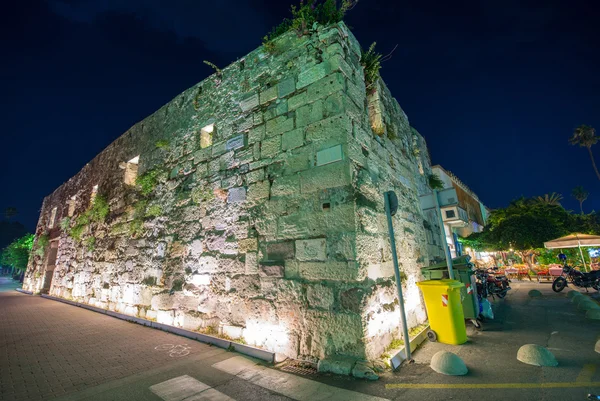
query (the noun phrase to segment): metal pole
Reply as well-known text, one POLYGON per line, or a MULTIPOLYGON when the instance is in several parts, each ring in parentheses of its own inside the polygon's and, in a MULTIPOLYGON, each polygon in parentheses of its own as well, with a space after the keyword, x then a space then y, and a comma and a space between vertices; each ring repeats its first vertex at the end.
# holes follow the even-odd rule
POLYGON ((406 360, 412 361, 410 345, 410 341, 406 319, 406 315, 404 307, 404 302, 397 256, 394 231, 393 227, 391 211, 390 209, 389 192, 384 193, 385 208, 388 226, 394 270, 398 294, 400 312, 402 321, 403 336, 406 353, 406 360))
POLYGON ((446 238, 446 235, 444 227, 443 219, 441 211, 439 204, 438 193, 435 188, 433 191, 433 197, 435 205, 436 210, 439 217, 440 230, 443 247, 445 251, 446 260, 448 268, 449 278, 453 280, 454 278, 452 259, 446 238))
POLYGON ((578 241, 578 246, 584 267, 584 270, 587 271, 587 268, 583 253, 581 248, 580 241, 578 241))

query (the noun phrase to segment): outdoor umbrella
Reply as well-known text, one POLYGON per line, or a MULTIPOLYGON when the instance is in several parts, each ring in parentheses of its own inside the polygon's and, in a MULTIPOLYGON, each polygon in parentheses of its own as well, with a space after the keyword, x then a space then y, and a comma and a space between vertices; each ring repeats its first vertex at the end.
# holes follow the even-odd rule
POLYGON ((545 242, 544 243, 545 248, 551 249, 572 248, 579 248, 580 253, 585 269, 587 269, 581 248, 581 246, 587 246, 600 247, 600 236, 595 235, 583 234, 579 233, 575 233, 560 238, 545 242))

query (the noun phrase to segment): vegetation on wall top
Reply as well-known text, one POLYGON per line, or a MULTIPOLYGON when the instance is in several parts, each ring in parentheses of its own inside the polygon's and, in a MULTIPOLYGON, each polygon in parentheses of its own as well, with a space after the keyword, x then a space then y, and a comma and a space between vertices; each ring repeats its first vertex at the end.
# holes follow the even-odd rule
POLYGON ((301 0, 298 6, 292 5, 290 9, 292 15, 291 19, 286 18, 278 25, 271 30, 268 34, 263 37, 263 43, 268 49, 271 48, 272 41, 283 34, 293 29, 299 36, 307 34, 312 27, 314 23, 326 25, 342 21, 347 11, 351 10, 359 0, 342 0, 339 6, 335 0, 327 0, 323 1, 317 0, 301 0))

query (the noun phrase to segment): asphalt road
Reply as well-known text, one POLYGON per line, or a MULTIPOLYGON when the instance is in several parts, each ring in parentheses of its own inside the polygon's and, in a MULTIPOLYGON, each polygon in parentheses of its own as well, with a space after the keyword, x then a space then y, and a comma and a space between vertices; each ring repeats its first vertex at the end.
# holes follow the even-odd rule
POLYGON ((588 393, 600 390, 599 354, 594 352, 594 345, 600 331, 600 324, 587 321, 564 294, 554 294, 548 284, 514 283, 509 296, 494 303, 496 319, 481 332, 469 329, 470 341, 459 347, 427 342, 414 354, 415 362, 393 373, 386 373, 376 383, 329 375, 297 375, 266 367, 240 355, 180 337, 61 303, 12 291, 16 285, 0 278, 0 399, 8 401, 50 399, 65 401, 86 400, 166 400, 301 400, 363 400, 367 401, 400 400, 505 400, 509 399, 530 400, 556 399, 567 400, 585 400, 588 393), (466 377, 452 377, 436 374, 428 366, 431 355, 440 350, 450 350, 462 357, 471 371, 466 377), (546 346, 557 356, 559 367, 543 368, 526 365, 516 360, 517 349, 528 342, 546 346), (533 288, 541 289, 543 298, 530 298, 526 293, 533 288))

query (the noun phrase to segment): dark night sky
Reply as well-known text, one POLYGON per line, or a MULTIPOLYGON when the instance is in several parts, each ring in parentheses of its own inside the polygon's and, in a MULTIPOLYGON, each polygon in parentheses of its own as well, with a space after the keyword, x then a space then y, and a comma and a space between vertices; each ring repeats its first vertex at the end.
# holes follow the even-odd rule
MULTIPOLYGON (((597 27, 600 14, 591 1, 572 0, 434 1, 362 0, 345 18, 364 47, 377 40, 379 50, 384 53, 399 45, 391 60, 385 63, 381 74, 412 123, 427 139, 433 161, 456 173, 490 207, 501 207, 520 195, 533 196, 555 191, 564 194, 566 208, 579 209, 570 192, 575 185, 583 185, 592 193, 583 208, 600 210, 600 184, 594 174, 586 150, 568 145, 571 130, 583 123, 600 128, 600 45, 597 27)), ((82 166, 127 129, 212 72, 202 61, 207 59, 222 67, 259 46, 261 37, 289 13, 287 0, 169 0, 22 0, 4 3, 0 27, 2 56, 0 61, 2 141, 0 152, 0 210, 13 205, 20 210, 19 219, 33 230, 43 197, 80 170, 82 166)), ((595 150, 600 159, 600 145, 595 150)))

